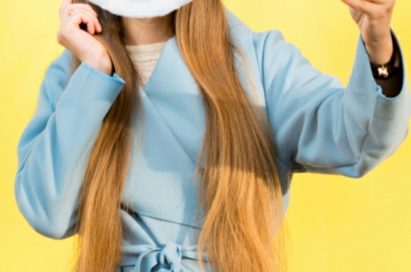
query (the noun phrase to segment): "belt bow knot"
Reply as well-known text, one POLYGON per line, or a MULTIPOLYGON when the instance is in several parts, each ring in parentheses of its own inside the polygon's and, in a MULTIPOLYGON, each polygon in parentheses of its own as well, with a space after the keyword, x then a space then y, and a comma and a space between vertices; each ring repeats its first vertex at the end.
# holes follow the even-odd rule
MULTIPOLYGON (((182 259, 185 258, 196 260, 197 259, 197 255, 196 251, 197 245, 191 245, 189 246, 181 245, 173 242, 169 242, 156 247, 154 246, 144 246, 144 249, 140 253, 137 259, 137 262, 131 272, 140 272, 145 271, 144 269, 150 269, 147 271, 166 272, 181 272, 185 270, 183 270, 182 259), (148 268, 145 267, 143 268, 142 262, 147 256, 148 268)), ((202 255, 205 261, 207 257, 204 252, 202 255)))
POLYGON ((161 267, 165 267, 170 270, 178 272, 181 271, 182 250, 180 245, 172 242, 171 242, 169 243, 168 243, 160 249, 158 256, 158 263, 161 267))

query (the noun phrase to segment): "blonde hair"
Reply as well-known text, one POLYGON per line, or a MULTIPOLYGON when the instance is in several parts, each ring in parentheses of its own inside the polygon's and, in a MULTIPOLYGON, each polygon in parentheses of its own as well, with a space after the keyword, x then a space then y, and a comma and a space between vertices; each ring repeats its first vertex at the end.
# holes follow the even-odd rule
MULTIPOLYGON (((199 157, 199 164, 196 169, 196 181, 200 185, 198 192, 199 202, 206 215, 198 240, 198 265, 204 271, 202 253, 207 252, 207 260, 215 271, 227 272, 238 271, 256 271, 261 272, 286 271, 286 255, 284 249, 284 224, 281 187, 277 172, 274 141, 266 118, 259 117, 240 82, 234 63, 234 50, 240 51, 231 41, 224 8, 220 0, 195 0, 173 12, 174 29, 179 48, 186 63, 197 82, 204 100, 206 115, 206 130, 199 157)), ((139 93, 135 92, 140 75, 134 66, 125 47, 123 28, 120 18, 84 0, 75 0, 74 3, 88 3, 97 11, 104 31, 95 37, 106 46, 115 70, 127 83, 105 117, 100 131, 90 153, 84 176, 84 181, 79 202, 77 231, 79 235, 78 255, 75 269, 79 272, 96 272, 115 271, 121 256, 122 223, 120 217, 121 196, 130 159, 132 109, 140 107, 139 93)), ((73 58, 74 70, 80 60, 73 58)))

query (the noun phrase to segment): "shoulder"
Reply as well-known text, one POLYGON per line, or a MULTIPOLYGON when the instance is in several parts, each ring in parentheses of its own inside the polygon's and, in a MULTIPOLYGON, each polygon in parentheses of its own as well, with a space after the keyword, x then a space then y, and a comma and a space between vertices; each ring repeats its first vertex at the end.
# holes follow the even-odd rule
POLYGON ((279 50, 285 47, 295 47, 290 43, 289 43, 284 39, 284 35, 279 29, 275 28, 270 29, 262 31, 256 31, 252 29, 247 25, 236 15, 232 11, 225 7, 225 10, 230 33, 233 41, 240 45, 244 47, 252 47, 256 54, 260 56, 266 53, 275 53, 275 50, 279 50), (268 48, 269 52, 266 52, 268 48))
POLYGON ((273 82, 273 81, 276 76, 285 73, 287 69, 289 69, 291 63, 296 63, 303 61, 300 49, 285 39, 281 30, 274 28, 262 31, 256 31, 252 29, 230 10, 225 8, 228 26, 233 43, 246 55, 254 71, 258 76, 264 90, 273 82))

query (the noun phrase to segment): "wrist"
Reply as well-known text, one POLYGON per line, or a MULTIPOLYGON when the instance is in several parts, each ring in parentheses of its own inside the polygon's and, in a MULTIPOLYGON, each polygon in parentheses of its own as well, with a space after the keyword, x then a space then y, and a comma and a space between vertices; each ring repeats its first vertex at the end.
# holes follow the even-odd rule
POLYGON ((372 63, 379 64, 384 64, 388 62, 391 58, 393 54, 394 50, 393 42, 392 40, 391 33, 383 38, 377 40, 379 41, 364 41, 365 45, 369 58, 372 63))
POLYGON ((111 76, 112 74, 112 64, 111 60, 106 52, 95 52, 94 54, 90 54, 86 57, 82 59, 81 60, 81 61, 86 63, 97 70, 111 76))
POLYGON ((402 63, 400 49, 398 42, 395 38, 396 37, 392 36, 393 50, 390 60, 384 63, 373 63, 371 60, 370 62, 374 78, 380 80, 386 80, 389 78, 391 78, 397 74, 401 69, 402 63))

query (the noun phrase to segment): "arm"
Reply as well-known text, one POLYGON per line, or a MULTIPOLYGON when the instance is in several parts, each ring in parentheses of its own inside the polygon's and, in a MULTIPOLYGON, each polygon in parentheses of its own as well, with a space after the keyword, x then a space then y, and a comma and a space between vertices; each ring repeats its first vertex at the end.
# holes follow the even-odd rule
POLYGON ((404 65, 401 91, 394 97, 388 97, 383 94, 381 88, 373 78, 368 56, 362 40, 358 38, 355 61, 348 86, 344 87, 337 78, 320 72, 309 63, 295 46, 285 41, 278 30, 256 33, 255 43, 261 69, 261 75, 267 102, 267 113, 278 147, 283 154, 279 154, 283 162, 296 172, 306 171, 346 175, 352 177, 362 176, 395 151, 406 137, 408 130, 408 122, 411 111, 411 99, 404 65))
POLYGON ((15 198, 18 206, 27 221, 37 232, 52 238, 63 238, 73 235, 76 221, 76 212, 78 197, 82 183, 83 175, 89 152, 102 124, 102 120, 126 83, 116 74, 110 76, 93 68, 89 64, 82 62, 70 78, 68 73, 71 57, 71 52, 65 49, 61 55, 48 67, 41 85, 37 108, 32 118, 23 132, 19 141, 17 150, 18 156, 18 168, 15 180, 15 198))

